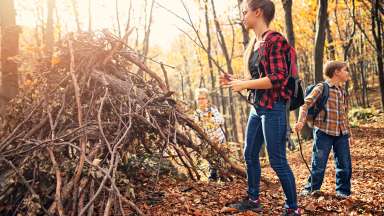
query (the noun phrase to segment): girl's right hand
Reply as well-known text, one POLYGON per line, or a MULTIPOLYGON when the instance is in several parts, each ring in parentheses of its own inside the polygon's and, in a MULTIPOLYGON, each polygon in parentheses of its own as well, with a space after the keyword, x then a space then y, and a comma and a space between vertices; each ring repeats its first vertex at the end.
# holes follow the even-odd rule
POLYGON ((223 86, 227 86, 229 82, 233 80, 233 79, 232 75, 227 73, 222 73, 224 74, 221 74, 219 79, 220 81, 220 85, 223 86))

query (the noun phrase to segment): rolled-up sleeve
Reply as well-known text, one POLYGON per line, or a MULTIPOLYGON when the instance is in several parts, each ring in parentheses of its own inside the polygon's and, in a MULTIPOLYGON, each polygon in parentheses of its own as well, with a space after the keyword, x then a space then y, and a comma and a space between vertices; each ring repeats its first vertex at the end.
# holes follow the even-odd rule
POLYGON ((299 118, 299 122, 305 123, 307 120, 308 109, 311 107, 313 107, 319 98, 323 91, 323 86, 322 84, 317 84, 309 95, 305 97, 304 104, 300 107, 299 118))
POLYGON ((286 65, 284 56, 283 41, 279 40, 277 40, 272 44, 269 55, 269 62, 270 70, 267 70, 267 76, 270 80, 272 84, 272 88, 275 89, 280 89, 288 74, 286 70, 286 65))

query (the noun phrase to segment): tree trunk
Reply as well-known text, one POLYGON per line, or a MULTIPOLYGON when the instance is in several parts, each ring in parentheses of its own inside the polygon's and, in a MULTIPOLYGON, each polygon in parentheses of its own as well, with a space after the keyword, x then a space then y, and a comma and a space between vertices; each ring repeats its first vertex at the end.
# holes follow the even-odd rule
MULTIPOLYGON (((242 43, 244 48, 244 51, 247 46, 250 40, 249 33, 246 29, 242 22, 240 20, 239 24, 241 27, 243 39, 242 43)), ((242 17, 242 12, 241 5, 243 1, 244 0, 238 0, 238 6, 237 4, 238 8, 240 17, 242 17)))
MULTIPOLYGON (((351 66, 350 64, 350 70, 352 81, 353 89, 353 93, 355 97, 356 101, 356 103, 359 107, 360 106, 362 105, 359 95, 360 97, 359 91, 360 89, 358 85, 358 78, 356 69, 356 65, 352 64, 351 66)), ((355 52, 355 49, 354 50, 355 52)))
POLYGON ((314 52, 315 78, 315 82, 321 82, 323 79, 323 58, 324 54, 325 34, 326 24, 327 14, 328 0, 319 0, 319 3, 317 15, 316 30, 315 45, 314 52))
POLYGON ((381 108, 383 112, 384 110, 384 75, 383 44, 383 40, 382 36, 383 32, 382 28, 383 30, 382 24, 383 26, 382 16, 379 15, 380 1, 378 0, 373 0, 372 2, 371 0, 372 8, 372 14, 371 18, 372 24, 372 34, 373 34, 376 46, 376 54, 378 73, 380 86, 381 100, 381 108))
POLYGON ((295 47, 295 39, 293 26, 292 11, 292 0, 282 0, 284 10, 285 14, 285 22, 286 32, 288 39, 289 42, 292 47, 295 47))
MULTIPOLYGON (((218 36, 218 40, 227 64, 227 70, 229 74, 233 74, 232 61, 232 59, 231 59, 228 51, 223 33, 217 17, 215 7, 214 0, 211 0, 213 16, 214 16, 214 21, 216 29, 218 36)), ((235 142, 238 142, 238 135, 236 115, 235 109, 235 105, 233 101, 233 97, 232 92, 229 88, 229 103, 231 115, 233 136, 235 142)))
POLYGON ((77 5, 76 0, 71 0, 72 8, 74 13, 77 29, 78 32, 81 32, 81 28, 80 23, 79 14, 77 5))
MULTIPOLYGON (((143 51, 143 56, 147 56, 149 49, 149 40, 150 36, 151 28, 153 17, 153 11, 155 0, 152 0, 151 7, 150 5, 150 10, 149 14, 148 23, 147 22, 147 16, 144 18, 146 19, 145 23, 145 32, 143 44, 144 44, 143 51)), ((145 59, 142 60, 145 62, 145 59)))
MULTIPOLYGON (((292 0, 282 0, 283 7, 285 16, 285 25, 286 33, 288 40, 289 44, 293 47, 295 47, 295 39, 293 27, 292 10, 292 0)), ((296 120, 298 119, 299 113, 299 108, 294 111, 296 120)), ((289 122, 290 117, 290 113, 291 112, 287 111, 288 119, 287 117, 288 121, 287 124, 290 124, 290 120, 289 122)), ((265 152, 264 155, 265 157, 265 152)))
MULTIPOLYGON (((362 99, 363 107, 365 108, 369 106, 368 104, 367 91, 368 85, 365 75, 366 77, 365 70, 365 60, 363 59, 359 59, 358 64, 360 67, 360 72, 362 91, 362 99)), ((363 56, 365 53, 364 45, 363 34, 360 34, 360 43, 359 56, 363 56)))
POLYGON ((17 63, 12 59, 18 55, 19 47, 19 38, 20 28, 16 24, 16 13, 13 0, 0 0, 0 11, 1 33, 1 73, 1 84, 0 105, 5 104, 10 100, 15 97, 18 93, 18 79, 19 79, 17 63))
POLYGON ((119 11, 118 0, 115 0, 115 8, 116 18, 118 33, 120 39, 122 37, 121 32, 121 27, 120 22, 119 11))
POLYGON ((51 59, 53 51, 54 37, 54 33, 53 14, 55 6, 55 0, 48 0, 47 4, 48 11, 47 16, 47 20, 45 36, 45 53, 48 59, 51 59))
POLYGON ((93 1, 89 0, 88 1, 88 31, 91 32, 92 30, 92 4, 91 2, 93 1))
POLYGON ((329 18, 327 15, 326 24, 326 33, 328 45, 327 48, 328 54, 328 58, 331 60, 335 60, 336 58, 336 53, 335 46, 333 44, 333 39, 331 30, 329 22, 329 18))
POLYGON ((212 59, 210 58, 212 50, 211 36, 210 32, 210 28, 208 12, 208 0, 205 0, 204 3, 205 23, 206 27, 207 45, 207 55, 208 65, 211 79, 211 83, 212 95, 211 93, 212 103, 215 104, 217 106, 219 106, 218 99, 217 100, 218 93, 217 95, 215 89, 216 83, 214 82, 216 82, 214 74, 212 59))
POLYGON ((182 57, 183 57, 184 64, 186 83, 189 88, 189 101, 193 103, 191 104, 195 110, 197 108, 197 104, 195 99, 194 99, 192 83, 191 78, 191 74, 189 66, 189 62, 187 56, 186 57, 183 53, 182 57))
POLYGON ((182 100, 185 101, 185 96, 184 81, 183 75, 181 72, 180 77, 181 81, 182 95, 182 100))

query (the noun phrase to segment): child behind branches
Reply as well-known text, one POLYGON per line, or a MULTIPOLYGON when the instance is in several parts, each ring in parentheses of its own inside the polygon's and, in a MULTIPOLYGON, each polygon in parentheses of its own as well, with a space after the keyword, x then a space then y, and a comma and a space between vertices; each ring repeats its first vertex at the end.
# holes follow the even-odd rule
MULTIPOLYGON (((213 142, 216 144, 221 145, 225 143, 225 135, 221 127, 224 123, 224 119, 220 112, 219 112, 217 108, 211 105, 208 98, 209 94, 208 90, 204 88, 199 88, 196 92, 196 96, 198 107, 196 111, 194 116, 195 120, 199 125, 199 126, 203 128, 205 132, 211 140, 213 142)), ((207 146, 208 151, 208 155, 212 158, 212 162, 209 165, 210 174, 209 179, 211 181, 217 181, 219 177, 218 173, 218 169, 222 163, 219 156, 215 153, 207 146)))

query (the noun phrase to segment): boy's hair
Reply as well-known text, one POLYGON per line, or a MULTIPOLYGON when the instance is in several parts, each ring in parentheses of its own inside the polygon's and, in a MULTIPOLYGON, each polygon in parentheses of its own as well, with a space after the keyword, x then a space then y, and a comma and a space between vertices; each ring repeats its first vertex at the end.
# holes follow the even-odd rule
POLYGON ((208 100, 209 94, 209 93, 208 89, 204 88, 199 88, 196 90, 195 99, 196 97, 196 101, 200 95, 205 95, 207 98, 208 100))
POLYGON ((339 61, 328 61, 324 66, 324 75, 328 77, 328 78, 332 78, 334 75, 334 74, 336 71, 348 66, 349 65, 345 62, 339 61))

